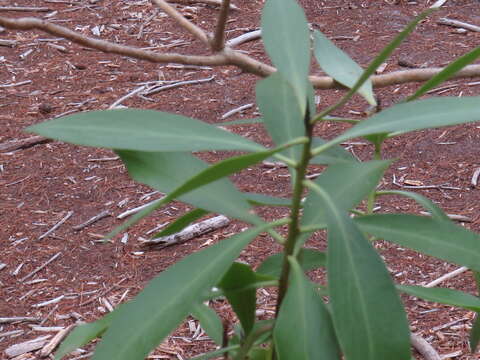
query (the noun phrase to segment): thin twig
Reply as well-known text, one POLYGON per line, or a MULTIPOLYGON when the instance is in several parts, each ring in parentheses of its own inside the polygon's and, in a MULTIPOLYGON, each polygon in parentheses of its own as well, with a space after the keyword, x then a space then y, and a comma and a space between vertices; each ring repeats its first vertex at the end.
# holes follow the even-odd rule
POLYGON ((143 92, 142 95, 147 96, 166 90, 186 85, 198 84, 212 81, 215 77, 214 74, 213 76, 206 78, 202 79, 192 80, 181 81, 174 83, 161 86, 153 86, 143 92))
POLYGON ((105 210, 92 217, 83 223, 72 227, 76 231, 78 231, 102 219, 106 217, 111 216, 111 214, 109 210, 105 210))
POLYGON ((441 283, 458 275, 469 270, 467 267, 461 267, 457 269, 444 275, 433 281, 424 286, 424 287, 431 288, 436 286, 441 283))
POLYGON ((84 306, 89 304, 93 302, 100 297, 104 296, 108 293, 113 290, 126 280, 127 280, 127 277, 124 277, 119 281, 99 294, 98 295, 93 297, 90 299, 79 304, 79 306, 84 306))
POLYGON ((43 234, 37 239, 40 240, 48 236, 56 230, 73 215, 73 211, 69 211, 65 217, 63 218, 49 230, 43 234))
POLYGON ((226 42, 226 46, 233 48, 244 43, 258 39, 261 37, 261 30, 253 30, 255 31, 248 32, 239 36, 229 40, 226 42))
POLYGON ((10 11, 29 12, 47 12, 51 11, 51 9, 46 7, 26 7, 6 6, 0 6, 0 11, 10 11))
POLYGON ((475 25, 452 19, 446 18, 440 18, 437 22, 438 24, 445 25, 458 28, 461 28, 476 32, 480 32, 480 27, 475 25))
MULTIPOLYGON (((172 63, 203 66, 217 66, 234 65, 247 72, 264 78, 277 70, 273 67, 250 57, 240 52, 227 47, 221 52, 208 56, 184 55, 173 53, 159 53, 91 38, 61 26, 53 24, 37 18, 22 18, 12 19, 0 16, 0 26, 12 29, 23 30, 39 29, 53 35, 60 36, 71 41, 96 50, 148 61, 155 63, 172 63)), ((375 88, 414 82, 424 82, 441 72, 444 68, 427 68, 425 69, 417 69, 397 71, 386 74, 375 75, 370 78, 375 88)), ((310 76, 309 78, 315 88, 324 89, 342 88, 344 87, 329 76, 310 76)), ((459 78, 480 77, 480 64, 467 66, 453 75, 451 79, 459 78)))
POLYGON ((480 168, 477 168, 474 172, 472 176, 471 182, 472 186, 476 187, 478 183, 478 181, 480 174, 480 168))
POLYGON ((420 336, 412 333, 411 336, 411 343, 414 348, 426 359, 424 360, 442 360, 441 358, 434 348, 425 340, 420 336))
POLYGON ((27 322, 38 322, 42 319, 36 317, 32 317, 21 316, 17 317, 6 317, 0 318, 0 324, 7 323, 27 322))
POLYGON ((246 104, 231 110, 222 115, 221 119, 223 120, 238 113, 242 111, 250 108, 254 106, 253 102, 249 104, 246 104))
POLYGON ((226 23, 228 19, 230 4, 230 0, 223 0, 222 3, 219 14, 213 40, 211 45, 214 52, 220 51, 224 48, 225 44, 225 33, 226 23))
POLYGON ((209 38, 205 32, 187 19, 179 12, 165 1, 163 0, 152 0, 157 6, 175 20, 181 26, 195 37, 201 41, 205 44, 209 45, 209 38))
POLYGON ((61 255, 61 252, 59 252, 53 256, 46 262, 42 265, 34 270, 33 271, 22 278, 21 277, 20 282, 24 282, 24 281, 37 273, 43 269, 56 259, 61 255))
POLYGON ((162 199, 163 198, 160 198, 147 203, 138 207, 130 209, 122 213, 117 216, 117 219, 122 219, 131 215, 137 213, 142 210, 155 203, 162 199))

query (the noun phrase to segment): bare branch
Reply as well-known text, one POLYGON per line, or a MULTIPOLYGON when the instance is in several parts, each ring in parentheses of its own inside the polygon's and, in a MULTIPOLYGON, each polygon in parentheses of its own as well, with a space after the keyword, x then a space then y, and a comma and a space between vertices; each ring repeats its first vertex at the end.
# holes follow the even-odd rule
POLYGON ((226 24, 228 17, 230 5, 230 0, 223 0, 220 10, 213 40, 212 41, 212 50, 216 52, 224 49, 225 43, 225 32, 226 24))
POLYGON ((194 36, 205 44, 210 45, 209 36, 201 29, 187 19, 179 12, 173 7, 163 0, 152 0, 158 7, 178 22, 177 23, 194 36))
MULTIPOLYGON (((73 31, 67 28, 36 18, 31 17, 12 19, 0 16, 0 25, 6 28, 21 30, 27 30, 38 29, 69 40, 93 49, 156 63, 167 63, 171 62, 179 64, 206 66, 219 66, 234 65, 246 72, 265 77, 276 71, 275 68, 228 47, 213 55, 206 56, 184 55, 173 53, 160 53, 123 45, 116 44, 111 42, 92 38, 73 31)), ((386 74, 372 76, 371 80, 375 88, 406 83, 427 81, 444 69, 442 68, 428 68, 397 71, 386 74)), ((344 88, 329 76, 309 76, 314 88, 321 89, 344 88)), ((450 78, 480 77, 480 64, 467 66, 450 78)), ((157 2, 165 2, 162 0, 151 0, 157 2)), ((210 44, 207 38, 206 43, 210 44)))

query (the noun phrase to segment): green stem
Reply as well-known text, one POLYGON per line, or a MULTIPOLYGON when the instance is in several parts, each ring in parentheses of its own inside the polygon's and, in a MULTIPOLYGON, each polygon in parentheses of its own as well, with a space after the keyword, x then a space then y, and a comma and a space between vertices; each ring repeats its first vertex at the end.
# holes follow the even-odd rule
POLYGON ((235 357, 236 360, 243 360, 247 358, 248 353, 252 347, 255 343, 256 340, 263 334, 272 330, 272 326, 271 325, 267 325, 258 329, 257 331, 253 331, 248 335, 238 351, 237 355, 235 357))
MULTIPOLYGON (((367 201, 367 209, 366 213, 368 214, 372 214, 373 212, 374 207, 376 198, 376 193, 374 189, 369 195, 367 201)), ((381 152, 382 145, 382 141, 375 142, 375 147, 373 159, 376 160, 380 160, 382 159, 381 152)))
POLYGON ((304 121, 308 140, 303 146, 301 158, 296 169, 295 183, 293 189, 291 213, 290 215, 291 221, 288 230, 288 235, 284 247, 284 254, 281 277, 280 276, 279 290, 276 308, 276 315, 278 315, 279 310, 286 293, 288 286, 288 282, 290 270, 290 265, 288 261, 288 256, 294 255, 296 241, 300 233, 300 213, 302 206, 302 197, 304 188, 303 183, 307 170, 308 165, 311 158, 311 148, 313 133, 313 125, 310 120, 310 115, 308 110, 307 110, 304 121))

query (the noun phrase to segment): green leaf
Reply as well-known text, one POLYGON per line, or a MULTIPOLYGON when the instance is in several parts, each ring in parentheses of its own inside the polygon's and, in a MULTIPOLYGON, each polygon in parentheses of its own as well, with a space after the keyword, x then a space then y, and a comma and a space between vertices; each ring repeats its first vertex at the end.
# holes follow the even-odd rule
POLYGON ((244 196, 251 205, 260 206, 280 206, 291 207, 291 198, 280 198, 266 195, 258 193, 243 193, 244 196))
POLYGON ((202 303, 198 303, 193 306, 191 311, 191 315, 199 321, 202 328, 213 341, 218 345, 222 345, 223 337, 223 327, 222 322, 217 314, 213 309, 206 305, 202 303))
POLYGON ((407 191, 397 190, 389 190, 385 191, 377 192, 377 195, 398 195, 410 198, 414 200, 421 205, 431 214, 434 219, 442 221, 450 221, 447 215, 435 204, 429 199, 417 193, 407 191))
POLYGON ((439 97, 405 103, 397 104, 361 122, 333 140, 328 144, 338 144, 346 140, 371 134, 391 133, 395 132, 404 133, 417 130, 447 126, 476 121, 480 120, 480 97, 439 97))
POLYGON ((477 313, 471 330, 470 335, 469 341, 470 347, 472 353, 476 351, 478 344, 480 340, 480 318, 479 313, 477 313))
MULTIPOLYGON (((281 74, 277 72, 262 80, 257 83, 256 90, 257 103, 264 118, 264 124, 269 134, 277 145, 305 135, 305 129, 301 110, 295 98, 294 90, 292 87, 281 74)), ((301 155, 301 148, 298 146, 290 148, 284 152, 284 155, 297 161, 301 155)))
POLYGON ((218 127, 230 126, 237 125, 247 125, 261 123, 259 124, 263 123, 263 119, 261 118, 255 118, 253 119, 241 119, 237 120, 229 121, 218 123, 215 125, 218 127))
MULTIPOLYGON (((352 88, 361 76, 364 70, 344 52, 340 49, 322 33, 316 30, 314 33, 314 52, 316 59, 323 71, 345 87, 352 88)), ((358 89, 358 93, 364 97, 371 105, 376 105, 376 101, 373 92, 372 84, 370 80, 368 80, 358 89)))
POLYGON ((256 290, 254 287, 246 289, 241 289, 256 282, 256 273, 247 265, 234 262, 217 286, 224 291, 225 295, 230 303, 241 323, 245 336, 248 336, 253 327, 255 321, 256 299, 256 290))
POLYGON ((110 359, 123 360, 142 359, 172 331, 173 331, 190 312, 192 308, 200 299, 203 293, 218 282, 244 247, 257 235, 271 225, 254 228, 186 257, 163 272, 149 283, 145 289, 131 301, 117 310, 116 315, 97 348, 93 360, 110 359))
POLYGON ((201 176, 208 180, 212 180, 207 171, 211 168, 204 162, 188 153, 166 153, 117 151, 121 158, 127 167, 132 179, 150 186, 164 193, 168 193, 171 199, 176 198, 197 207, 247 221, 252 221, 255 217, 249 212, 250 206, 243 196, 227 178, 220 179, 203 186, 197 179, 201 176), (197 189, 187 193, 186 189, 197 186, 197 189))
POLYGON ((310 40, 308 24, 303 10, 295 0, 267 0, 264 6, 261 19, 262 37, 265 49, 274 65, 280 73, 287 77, 286 79, 293 88, 293 95, 299 109, 301 118, 306 110, 307 89, 308 83, 308 75, 310 64, 310 40))
MULTIPOLYGON (((350 152, 346 150, 340 145, 336 145, 327 149, 327 150, 316 156, 311 159, 310 163, 320 165, 328 165, 335 164, 341 162, 357 162, 357 161, 350 152)), ((318 137, 314 137, 312 143, 312 147, 315 148, 328 142, 323 139, 318 137)))
POLYGON ((99 337, 107 330, 111 323, 113 318, 117 312, 119 308, 116 310, 106 315, 102 318, 92 323, 83 324, 76 327, 67 337, 61 344, 59 348, 55 354, 55 360, 59 360, 69 353, 83 346, 91 341, 96 338, 99 337))
MULTIPOLYGON (((299 251, 298 260, 301 266, 303 271, 308 271, 317 268, 326 266, 326 253, 311 249, 303 248, 299 251)), ((267 258, 257 269, 257 273, 267 275, 279 279, 281 274, 284 254, 282 253, 277 253, 267 258)))
POLYGON ((190 359, 191 360, 205 360, 216 357, 218 358, 218 356, 231 351, 233 350, 237 350, 241 346, 239 344, 235 344, 230 346, 219 349, 208 353, 200 355, 190 359))
POLYGON ((260 145, 237 135, 217 128, 201 121, 174 114, 150 110, 128 109, 108 110, 79 113, 28 127, 26 131, 33 132, 48 137, 80 145, 108 148, 122 150, 153 151, 190 151, 213 150, 237 150, 256 151, 265 149, 260 145))
POLYGON ((480 271, 480 236, 460 226, 458 226, 449 221, 441 221, 428 217, 403 214, 377 214, 354 218, 355 222, 362 230, 374 236, 420 252, 435 257, 480 271))
POLYGON ((329 359, 336 360, 340 358, 334 331, 329 313, 322 300, 306 277, 297 261, 292 256, 289 260, 291 265, 291 274, 289 287, 280 309, 273 333, 274 342, 279 360, 294 359, 298 360, 307 359, 329 359))
POLYGON ((406 101, 411 101, 421 96, 426 93, 433 88, 442 83, 451 77, 466 66, 476 60, 480 55, 480 47, 475 48, 475 49, 460 57, 451 63, 436 75, 429 80, 420 87, 412 96, 408 97, 406 101))
POLYGON ((185 214, 176 220, 161 231, 155 234, 153 238, 163 237, 179 232, 196 220, 209 213, 202 209, 197 208, 185 214))
POLYGON ((363 235, 347 214, 335 204, 334 199, 320 187, 309 183, 312 190, 317 192, 322 199, 325 207, 328 227, 328 241, 327 264, 329 290, 333 321, 340 345, 345 357, 350 360, 386 360, 403 360, 410 357, 410 340, 408 324, 400 299, 388 272, 380 257, 371 244, 363 235))
MULTIPOLYGON (((332 196, 337 207, 343 211, 347 211, 354 207, 375 189, 383 174, 390 164, 390 161, 371 161, 369 162, 348 162, 331 165, 315 180, 316 184, 324 189, 332 196)), ((308 195, 304 205, 304 215, 302 219, 302 227, 314 226, 316 228, 322 228, 326 227, 326 209, 320 196, 315 192, 310 192, 308 195)))
POLYGON ((480 299, 477 297, 464 292, 446 288, 441 288, 437 287, 429 288, 418 286, 397 285, 397 289, 405 293, 430 301, 459 307, 477 312, 480 312, 480 299))

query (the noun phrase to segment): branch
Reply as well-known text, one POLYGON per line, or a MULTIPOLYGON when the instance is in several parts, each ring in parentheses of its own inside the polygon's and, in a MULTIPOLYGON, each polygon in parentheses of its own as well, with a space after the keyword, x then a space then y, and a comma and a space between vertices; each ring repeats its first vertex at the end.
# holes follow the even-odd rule
POLYGON ((225 43, 225 32, 226 24, 228 17, 230 5, 230 0, 223 0, 221 6, 214 37, 212 41, 212 50, 216 52, 223 50, 225 43))
POLYGON ((179 12, 173 7, 163 0, 152 0, 156 5, 175 20, 181 26, 202 42, 209 45, 209 38, 207 34, 200 28, 191 22, 187 19, 179 12))
POLYGON ((425 340, 420 336, 416 334, 412 333, 410 338, 412 346, 427 360, 441 360, 440 356, 432 346, 425 340))
MULTIPOLYGON (((81 45, 108 53, 111 53, 156 63, 166 63, 170 62, 189 65, 210 66, 221 66, 234 65, 246 72, 265 77, 276 71, 275 68, 228 47, 213 55, 206 56, 184 55, 173 53, 160 53, 114 43, 89 37, 73 31, 67 28, 36 18, 29 17, 13 19, 0 16, 0 26, 11 29, 24 30, 38 29, 53 35, 59 36, 81 45)), ((406 83, 427 81, 444 69, 442 68, 426 68, 391 72, 387 74, 371 76, 373 86, 377 88, 406 83)), ((329 76, 309 76, 314 88, 321 89, 344 88, 329 76)), ((449 79, 459 78, 480 77, 480 64, 476 65, 468 65, 449 79)), ((205 36, 205 43, 210 44, 208 37, 205 33, 179 14, 181 17, 205 36)), ((160 3, 165 3, 164 0, 151 0, 160 3)))

